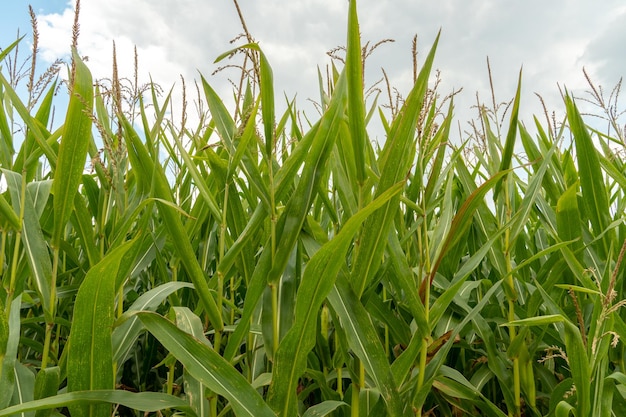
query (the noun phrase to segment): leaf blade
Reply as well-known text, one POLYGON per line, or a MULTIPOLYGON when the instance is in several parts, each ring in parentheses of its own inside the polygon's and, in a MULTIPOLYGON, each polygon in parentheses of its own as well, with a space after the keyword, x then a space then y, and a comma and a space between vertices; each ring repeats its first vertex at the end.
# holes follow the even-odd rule
POLYGON ((84 168, 91 134, 93 97, 92 77, 90 71, 80 58, 78 54, 74 49, 73 54, 73 61, 75 68, 70 100, 64 125, 53 182, 55 227, 54 228, 52 243, 54 247, 58 248, 64 231, 72 211, 74 198, 79 186, 84 168))

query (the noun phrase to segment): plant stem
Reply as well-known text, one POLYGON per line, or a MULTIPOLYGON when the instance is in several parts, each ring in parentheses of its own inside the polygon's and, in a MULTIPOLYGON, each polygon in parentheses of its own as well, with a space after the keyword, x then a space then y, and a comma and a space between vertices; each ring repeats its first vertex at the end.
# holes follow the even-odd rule
POLYGON ((13 297, 15 290, 15 281, 17 274, 17 265, 19 261, 19 249, 21 241, 21 231, 16 232, 16 241, 14 247, 13 257, 12 262, 10 274, 10 284, 7 296, 6 304, 5 309, 6 316, 9 317, 13 297))
MULTIPOLYGON (((225 251, 227 212, 229 193, 229 184, 227 180, 225 184, 224 197, 224 203, 220 228, 219 245, 219 259, 222 260, 224 256, 225 251)), ((223 324, 223 319, 222 315, 224 282, 224 277, 221 271, 217 271, 217 307, 219 312, 220 320, 223 324)), ((220 350, 222 332, 216 328, 215 331, 214 348, 219 354, 220 350)))
MULTIPOLYGON (((511 244, 510 228, 506 228, 504 236, 504 249, 506 268, 505 287, 509 289, 505 293, 508 299, 508 321, 515 321, 515 313, 516 293, 514 279, 512 272, 511 255, 510 257, 511 244)), ((521 392, 520 369, 519 357, 517 355, 512 359, 513 365, 513 378, 514 400, 514 415, 518 417, 521 415, 521 392)), ((503 193, 505 204, 505 224, 509 224, 511 217, 511 208, 509 192, 508 178, 504 176, 503 183, 503 193)), ((509 330, 510 345, 514 343, 517 336, 516 328, 510 325, 509 330)))
MULTIPOLYGON (((343 400, 344 396, 343 388, 342 371, 342 366, 341 364, 334 369, 336 369, 337 377, 337 384, 336 391, 339 395, 342 400, 343 400)), ((334 350, 337 351, 339 350, 339 337, 338 339, 336 332, 333 340, 334 346, 334 350)))
POLYGON ((26 196, 26 171, 22 170, 22 180, 20 194, 20 202, 21 200, 19 217, 20 229, 16 234, 16 241, 14 249, 11 270, 10 281, 5 308, 6 316, 9 317, 13 296, 15 291, 17 272, 17 267, 19 260, 19 249, 21 241, 23 227, 24 227, 25 200, 26 196))
POLYGON ((59 248, 53 248, 53 265, 50 292, 51 314, 51 322, 46 323, 46 327, 44 345, 42 356, 41 368, 45 369, 49 360, 51 336, 54 326, 54 318, 56 314, 56 285, 59 256, 59 248))
POLYGON ((0 240, 0 279, 1 281, 4 274, 4 255, 6 244, 7 233, 6 231, 2 231, 1 236, 2 236, 0 240))
POLYGON ((272 318, 272 353, 275 354, 278 348, 279 344, 279 326, 278 303, 278 283, 270 284, 271 292, 272 318))
POLYGON ((351 417, 359 417, 360 413, 360 392, 361 388, 365 386, 365 372, 363 364, 357 357, 355 360, 355 364, 358 368, 359 372, 358 380, 352 382, 352 388, 351 411, 351 417))
MULTIPOLYGON (((430 280, 430 256, 427 221, 426 214, 424 214, 421 231, 417 233, 419 253, 422 254, 420 261, 420 271, 422 271, 422 279, 426 280, 430 280)), ((421 390, 424 384, 425 376, 425 369, 427 364, 429 340, 431 336, 430 325, 427 333, 422 342, 420 353, 418 381, 417 382, 417 393, 421 390)), ((426 283, 425 287, 424 304, 425 321, 429 324, 430 294, 430 283, 426 283)), ((423 213, 427 213, 425 198, 422 191, 422 203, 423 213)), ((416 416, 422 417, 422 406, 417 407, 416 416)))

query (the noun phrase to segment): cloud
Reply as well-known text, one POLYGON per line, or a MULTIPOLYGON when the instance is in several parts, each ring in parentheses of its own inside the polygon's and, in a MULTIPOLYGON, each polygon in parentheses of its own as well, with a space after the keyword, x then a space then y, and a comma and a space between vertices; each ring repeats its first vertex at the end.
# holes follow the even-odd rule
POLYGON ((600 82, 604 84, 615 85, 624 75, 624 69, 626 69, 626 55, 623 53, 626 40, 626 27, 623 23, 626 18, 626 6, 621 6, 614 9, 609 18, 603 24, 598 26, 600 30, 596 36, 589 43, 585 49, 582 59, 588 62, 593 69, 594 75, 598 77, 600 82))
MULTIPOLYGON (((576 91, 586 88, 581 67, 591 68, 600 81, 615 83, 626 66, 620 49, 626 36, 623 23, 625 10, 618 0, 606 0, 601 3, 569 0, 506 2, 491 0, 443 1, 409 0, 361 0, 358 5, 363 42, 394 38, 396 42, 382 45, 368 60, 367 81, 372 83, 381 78, 384 67, 393 85, 406 94, 412 81, 411 43, 414 33, 419 35, 419 63, 423 61, 438 31, 443 30, 434 66, 441 70, 443 93, 463 87, 465 91, 456 99, 458 119, 463 123, 474 114, 470 108, 475 102, 476 91, 485 100, 490 97, 486 58, 490 58, 496 91, 502 101, 513 97, 520 67, 524 70, 522 112, 526 120, 541 110, 533 92, 540 92, 550 108, 563 109, 557 83, 576 91)), ((228 42, 243 31, 233 3, 196 0, 171 1, 167 0, 110 0, 106 2, 82 2, 80 49, 82 54, 89 56, 90 67, 97 77, 108 77, 111 70, 111 43, 116 41, 121 72, 127 75, 132 72, 132 47, 138 46, 141 79, 147 80, 149 75, 166 88, 178 82, 181 74, 189 81, 202 72, 222 96, 230 95, 232 88, 227 79, 235 73, 226 71, 210 76, 218 66, 212 62, 216 57, 233 46, 228 42)), ((317 68, 323 68, 330 62, 325 52, 345 43, 348 2, 333 0, 303 0, 296 2, 274 0, 240 1, 240 5, 248 28, 264 50, 273 68, 277 97, 298 95, 298 104, 304 108, 307 98, 318 99, 317 68)), ((40 15, 41 49, 49 60, 68 51, 73 15, 69 8, 60 14, 40 15)))

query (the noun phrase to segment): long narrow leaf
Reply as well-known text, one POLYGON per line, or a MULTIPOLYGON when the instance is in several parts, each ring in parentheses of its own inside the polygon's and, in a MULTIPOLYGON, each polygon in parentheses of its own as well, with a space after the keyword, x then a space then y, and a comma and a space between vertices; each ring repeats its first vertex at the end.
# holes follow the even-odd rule
MULTIPOLYGON (((518 123, 518 118, 521 94, 522 71, 520 69, 518 83, 510 118, 509 126, 503 151, 499 171, 507 170, 511 168, 511 163, 514 149, 518 123)), ((494 192, 494 201, 499 194, 501 186, 501 181, 496 186, 494 192)))
MULTIPOLYGON (((50 296, 50 289, 52 278, 52 266, 48 249, 39 220, 39 216, 35 208, 33 196, 30 191, 34 189, 35 183, 31 183, 24 194, 24 201, 21 201, 22 175, 6 170, 2 170, 7 180, 7 184, 12 197, 13 206, 16 212, 20 212, 20 207, 23 203, 23 208, 24 216, 22 228, 22 235, 28 262, 38 293, 42 302, 42 306, 47 320, 52 320, 52 308, 50 296)), ((49 190, 48 186, 48 192, 44 192, 45 195, 40 196, 41 200, 47 200, 49 190)))
POLYGON ((86 406, 99 403, 120 404, 129 408, 145 412, 155 412, 165 409, 174 408, 189 414, 195 416, 193 409, 189 406, 187 402, 179 398, 161 393, 148 392, 142 393, 136 393, 120 390, 95 390, 91 391, 80 391, 55 395, 55 396, 37 400, 5 408, 0 410, 0 417, 17 415, 34 411, 65 407, 86 406))
POLYGON ((16 362, 20 338, 20 330, 21 326, 20 319, 20 307, 22 299, 21 294, 12 301, 9 317, 5 317, 8 329, 6 344, 2 347, 3 351, 0 357, 0 386, 3 388, 0 391, 0 410, 9 405, 12 397, 15 386, 15 375, 14 370, 16 362))
POLYGON ((200 301, 205 309, 214 327, 218 330, 223 330, 223 321, 214 299, 210 292, 204 272, 200 266, 177 210, 169 204, 174 200, 166 177, 162 167, 158 164, 153 163, 146 148, 140 140, 131 124, 123 116, 121 119, 129 141, 128 151, 131 162, 144 178, 152 178, 154 182, 154 191, 155 197, 164 201, 159 203, 160 211, 166 226, 172 238, 176 250, 198 294, 200 301))
POLYGON ((209 346, 179 329, 172 323, 155 313, 143 312, 137 314, 144 325, 176 359, 182 363, 187 372, 214 392, 226 398, 238 417, 246 416, 255 417, 271 417, 276 416, 265 403, 259 394, 245 379, 242 375, 209 346))
MULTIPOLYGON (((415 84, 400 112, 400 116, 395 120, 383 151, 384 164, 376 191, 376 196, 380 195, 391 186, 406 177, 415 151, 415 128, 422 108, 437 45, 439 39, 438 35, 426 59, 415 84)), ((388 230, 398 210, 400 197, 396 196, 367 220, 364 226, 361 239, 362 245, 359 249, 352 273, 353 287, 360 297, 379 266, 386 244, 388 230)))
POLYGON ((296 395, 297 381, 305 369, 307 356, 315 344, 315 339, 310 336, 316 332, 318 311, 333 285, 338 272, 344 264, 343 260, 353 237, 356 233, 365 219, 401 190, 404 184, 398 183, 348 220, 338 235, 320 248, 313 256, 308 263, 298 290, 295 309, 295 323, 281 342, 276 354, 272 381, 269 393, 269 403, 279 416, 292 416, 296 410, 296 395))
POLYGON ((74 69, 70 100, 64 125, 64 130, 59 149, 53 184, 54 196, 54 212, 55 224, 52 242, 54 247, 58 248, 73 208, 74 196, 77 192, 85 165, 91 134, 93 96, 92 77, 89 70, 79 57, 78 53, 74 49, 73 54, 74 69))
MULTIPOLYGON (((566 95, 565 99, 568 119, 570 128, 574 137, 583 203, 592 226, 594 235, 597 236, 606 231, 610 222, 610 216, 608 198, 598 155, 588 130, 585 125, 574 101, 570 96, 566 95)), ((608 254, 612 234, 608 233, 601 241, 599 248, 604 255, 608 254)))
POLYGON ((330 106, 322 118, 319 129, 315 130, 315 136, 305 160, 305 165, 297 186, 287 204, 283 213, 279 219, 276 229, 278 243, 275 254, 271 254, 271 248, 265 248, 250 280, 240 324, 230 338, 224 356, 227 360, 231 360, 248 330, 249 321, 267 282, 276 282, 284 270, 308 213, 313 198, 317 192, 320 179, 325 166, 325 162, 331 150, 345 111, 345 97, 346 93, 345 76, 339 78, 330 106))
MULTIPOLYGON (((113 389, 112 345, 111 336, 115 304, 115 279, 120 262, 125 253, 132 247, 133 242, 129 242, 113 250, 88 272, 78 292, 74 306, 74 316, 71 327, 67 368, 68 391, 75 391, 101 389, 113 389)), ((110 414, 110 409, 107 405, 74 407, 71 414, 79 416, 106 416, 110 414)))
POLYGON ((492 177, 475 190, 471 194, 459 209, 453 219, 446 238, 436 258, 428 278, 422 281, 419 288, 419 294, 423 299, 427 285, 431 285, 437 271, 443 259, 447 254, 449 249, 461 240, 471 223, 473 218, 474 213, 480 205, 484 203, 483 199, 487 192, 493 188, 509 171, 501 171, 492 177))
POLYGON ((365 126, 365 107, 363 95, 363 70, 359 23, 357 13, 357 6, 356 1, 350 1, 349 7, 348 24, 347 53, 346 60, 348 91, 348 113, 350 129, 350 135, 352 139, 352 149, 356 167, 357 181, 360 183, 364 182, 366 177, 365 166, 365 156, 367 136, 365 126))
POLYGON ((363 364, 366 371, 372 378, 388 408, 389 416, 403 416, 403 408, 389 363, 379 338, 367 312, 354 292, 346 277, 340 275, 328 296, 328 300, 338 317, 350 347, 363 364))
MULTIPOLYGON (((142 331, 143 327, 135 315, 130 315, 132 316, 115 328, 112 333, 113 355, 113 363, 120 365, 123 363, 137 338, 142 331)), ((126 314, 131 314, 137 311, 154 311, 169 295, 182 288, 193 288, 192 284, 184 282, 169 282, 163 284, 144 293, 128 308, 126 314)))

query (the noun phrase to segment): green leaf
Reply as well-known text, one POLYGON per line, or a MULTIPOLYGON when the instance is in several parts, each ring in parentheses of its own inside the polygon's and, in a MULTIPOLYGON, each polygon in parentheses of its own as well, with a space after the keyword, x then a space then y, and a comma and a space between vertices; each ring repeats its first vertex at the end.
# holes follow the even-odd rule
POLYGON ((555 287, 567 290, 574 290, 572 291, 583 293, 590 294, 598 296, 602 296, 602 294, 599 290, 595 290, 584 287, 574 285, 566 284, 556 284, 555 287))
POLYGON ((273 265, 267 278, 268 283, 275 282, 283 271, 288 259, 306 218, 314 198, 317 193, 322 176, 325 171, 328 158, 331 151, 344 116, 346 101, 346 91, 345 76, 343 73, 337 82, 332 99, 327 112, 320 122, 320 126, 317 132, 304 162, 304 166, 295 190, 287 203, 283 212, 278 221, 276 228, 276 237, 277 241, 276 252, 273 256, 273 265))
POLYGON ((252 109, 248 116, 248 120, 245 127, 238 144, 236 145, 236 149, 229 162, 228 171, 225 179, 230 179, 239 165, 246 152, 250 150, 250 143, 256 136, 256 116, 260 102, 258 100, 256 104, 252 109))
POLYGON ((10 311, 7 320, 8 329, 7 340, 5 345, 3 354, 0 358, 0 387, 3 387, 0 391, 0 410, 9 405, 12 397, 15 386, 15 367, 20 339, 20 330, 21 326, 20 317, 20 311, 22 296, 18 295, 12 302, 10 311))
POLYGON ((308 408, 302 417, 323 417, 329 414, 338 408, 343 406, 347 406, 349 405, 342 401, 331 400, 327 400, 310 408, 308 408))
POLYGON ((236 130, 236 126, 234 121, 230 115, 222 100, 203 77, 201 77, 203 87, 208 106, 217 130, 227 149, 234 151, 233 142, 236 130))
POLYGON ((356 168, 357 180, 360 185, 366 180, 365 156, 366 154, 367 139, 365 115, 365 106, 363 94, 363 67, 360 34, 356 1, 350 1, 349 7, 346 64, 346 71, 348 90, 348 114, 350 130, 350 136, 352 140, 352 147, 356 168))
POLYGON ((543 189, 541 186, 545 175, 550 165, 551 159, 556 147, 552 147, 549 152, 545 155, 543 160, 539 168, 531 178, 525 192, 521 203, 516 213, 516 217, 511 226, 509 241, 510 246, 513 246, 515 241, 529 221, 529 217, 536 203, 536 201, 543 189))
POLYGON ((231 361, 248 331, 249 322, 267 283, 275 283, 279 279, 287 264, 291 253, 303 226, 316 193, 330 152, 334 144, 339 127, 343 121, 346 93, 345 78, 342 74, 338 81, 330 105, 321 120, 318 129, 312 129, 314 136, 305 158, 305 164, 300 175, 298 183, 277 223, 276 230, 276 237, 277 241, 276 252, 272 253, 271 245, 267 245, 263 251, 251 278, 247 290, 243 313, 239 324, 230 339, 223 356, 231 361))
POLYGON ((318 313, 325 298, 331 290, 338 272, 344 264, 345 256, 353 237, 359 229, 363 221, 395 195, 400 192, 404 183, 397 184, 352 217, 346 222, 337 236, 322 246, 311 258, 306 267, 297 295, 295 309, 295 323, 281 342, 276 353, 272 382, 268 396, 270 406, 276 411, 278 416, 290 416, 296 414, 297 398, 297 383, 299 378, 305 370, 307 357, 315 344, 315 338, 310 336, 316 333, 316 328, 318 313))
MULTIPOLYGON (((0 81, 5 88, 4 92, 6 99, 10 101, 14 110, 18 113, 28 128, 27 141, 32 137, 39 146, 39 149, 34 149, 28 157, 30 158, 35 156, 38 158, 41 151, 45 154, 52 168, 56 167, 57 161, 57 153, 52 147, 56 140, 60 134, 60 129, 52 135, 47 131, 45 127, 37 118, 32 116, 29 109, 22 102, 17 92, 12 88, 11 84, 0 71, 0 81)), ((16 160, 14 168, 19 169, 23 168, 20 162, 23 158, 16 160)), ((22 148, 24 148, 30 142, 24 142, 22 148)), ((21 155, 27 153, 24 151, 20 150, 21 155)))
POLYGON ((169 295, 182 288, 193 288, 192 284, 185 282, 167 282, 142 294, 128 309, 120 320, 125 320, 119 326, 115 327, 112 333, 113 356, 113 362, 120 366, 124 363, 129 353, 136 341, 139 335, 144 329, 141 323, 133 312, 142 311, 154 311, 169 295))
POLYGON ((167 394, 150 392, 140 393, 133 393, 128 391, 116 390, 94 390, 92 391, 82 391, 59 394, 55 396, 32 401, 6 408, 0 410, 0 417, 9 416, 40 410, 68 407, 74 408, 79 406, 86 407, 90 405, 104 403, 115 404, 119 404, 129 408, 145 412, 156 412, 165 409, 174 408, 194 416, 196 415, 187 402, 181 399, 167 394))
POLYGON ((17 231, 21 230, 21 226, 19 218, 11 206, 6 200, 2 194, 0 194, 0 218, 2 218, 0 225, 0 230, 3 230, 6 226, 17 231))
POLYGON ((508 322, 501 325, 502 326, 541 326, 556 323, 560 323, 564 321, 564 317, 559 314, 553 315, 547 315, 527 318, 508 322))
POLYGON ((403 407, 388 360, 380 340, 367 312, 357 296, 352 289, 346 277, 340 273, 335 285, 328 295, 328 299, 334 311, 339 318, 342 332, 344 332, 350 348, 363 364, 367 373, 373 380, 388 408, 389 416, 403 416, 403 407))
MULTIPOLYGON (((427 365, 425 372, 425 376, 424 383, 421 389, 416 393, 412 403, 413 407, 422 408, 428 394, 432 391, 432 386, 438 373, 440 368, 444 365, 444 361, 448 358, 448 354, 453 345, 455 338, 465 327, 471 321, 481 317, 480 313, 487 304, 496 291, 501 291, 502 280, 499 280, 487 291, 479 302, 472 308, 466 305, 459 304, 466 311, 463 319, 459 324, 455 326, 446 342, 437 352, 427 365)), ((421 344, 421 340, 414 344, 417 347, 415 355, 419 352, 419 347, 421 344)))
POLYGON ((235 368, 209 346, 179 329, 173 324, 156 313, 140 312, 138 316, 144 325, 175 358, 182 363, 187 372, 214 392, 226 398, 238 417, 244 416, 257 417, 271 417, 276 416, 265 403, 259 394, 235 368))
POLYGON ((571 415, 570 414, 575 417, 578 417, 578 413, 577 415, 575 408, 570 404, 565 401, 560 401, 557 405, 555 409, 555 417, 568 417, 571 415))
MULTIPOLYGON (((49 367, 44 369, 40 369, 35 378, 34 395, 35 400, 56 396, 58 391, 60 382, 60 375, 61 371, 59 366, 49 367)), ((35 417, 48 417, 52 414, 52 410, 39 410, 35 413, 35 417)))
POLYGON ((571 245, 572 249, 577 249, 581 247, 582 236, 581 219, 581 214, 579 210, 577 193, 579 188, 578 182, 576 182, 565 191, 558 199, 556 209, 556 216, 557 232, 561 241, 569 241, 579 239, 579 242, 571 245))
POLYGON ((29 267, 37 289, 47 321, 51 323, 53 308, 50 295, 50 289, 52 281, 52 266, 48 249, 39 221, 39 216, 35 208, 35 201, 45 203, 47 201, 49 192, 46 192, 46 187, 37 187, 34 183, 28 184, 24 197, 24 201, 21 200, 23 183, 22 175, 3 169, 11 195, 14 208, 16 212, 20 212, 20 206, 24 205, 23 210, 24 216, 22 228, 22 237, 29 267), (41 190, 41 196, 37 193, 41 190))
MULTIPOLYGON (((44 137, 40 135, 48 136, 47 140, 49 143, 53 135, 46 132, 46 127, 49 122, 50 116, 52 112, 52 104, 57 88, 56 81, 52 83, 40 105, 31 124, 32 125, 38 124, 41 128, 39 133, 31 128, 27 132, 26 137, 20 149, 19 153, 15 158, 15 163, 12 169, 16 172, 24 172, 28 182, 32 181, 36 176, 41 157, 45 150, 41 145, 44 137)), ((56 160, 50 161, 52 167, 56 167, 56 160)))
MULTIPOLYGON (((522 70, 520 69, 516 94, 514 100, 510 118, 509 126, 503 151, 499 171, 504 171, 511 168, 511 163, 514 150, 518 123, 519 106, 520 104, 521 92, 522 70)), ((498 182, 494 191, 494 201, 499 194, 501 186, 501 182, 498 182)))
POLYGON ((2 49, 0 52, 0 62, 4 60, 8 55, 19 43, 26 35, 23 35, 12 43, 7 47, 2 49))
POLYGON ((566 320, 564 322, 566 351, 569 365, 576 390, 577 409, 576 414, 577 417, 589 417, 591 409, 591 374, 586 349, 583 343, 580 331, 576 325, 566 320))
MULTIPOLYGON (((198 416, 204 416, 209 414, 209 402, 205 394, 205 388, 201 382, 189 374, 189 372, 185 367, 183 376, 184 378, 184 390, 191 406, 195 411, 198 416)), ((204 331, 201 319, 186 307, 173 307, 177 327, 186 333, 190 334, 210 347, 210 344, 204 335, 204 331)))
MULTIPOLYGON (((257 43, 249 43, 221 54, 215 61, 216 63, 236 52, 243 49, 249 49, 258 52, 260 57, 259 68, 259 78, 261 94, 262 112, 262 117, 266 142, 265 147, 266 156, 270 162, 274 144, 275 107, 274 102, 273 75, 271 67, 265 55, 257 43)), ((226 127, 224 121, 230 119, 230 116, 224 107, 219 113, 212 112, 214 118, 219 114, 219 120, 217 125, 220 131, 220 124, 226 127)), ((230 122, 226 132, 230 131, 230 122)), ((232 126, 234 129, 234 122, 232 126)))
POLYGON ((4 360, 9 340, 10 331, 9 326, 8 319, 5 312, 4 305, 0 298, 0 381, 2 378, 2 369, 1 365, 4 360))
POLYGON ((89 266, 97 264, 101 258, 101 255, 97 246, 94 234, 93 219, 87 208, 85 201, 81 195, 77 193, 74 200, 74 212, 71 221, 77 234, 80 238, 87 256, 89 262, 89 266))
POLYGON ((271 161, 274 149, 274 136, 275 114, 274 96, 273 75, 271 67, 265 55, 259 48, 260 64, 260 79, 259 81, 261 93, 262 115, 266 144, 265 150, 268 160, 271 161))
POLYGON ((174 247, 184 266, 197 292, 199 298, 212 323, 216 330, 223 330, 223 320, 208 286, 206 276, 199 263, 177 209, 173 207, 173 196, 169 184, 162 167, 152 161, 146 148, 129 122, 124 117, 120 115, 128 143, 128 154, 132 165, 140 172, 142 177, 146 179, 151 178, 154 185, 153 189, 154 197, 158 199, 159 209, 163 220, 173 242, 175 242, 174 247))
MULTIPOLYGON (((603 179, 604 178, 596 148, 573 99, 568 93, 565 98, 569 126, 574 138, 583 203, 592 226, 594 236, 598 236, 607 230, 610 223, 610 215, 608 198, 603 179)), ((609 233, 603 237, 598 248, 603 255, 607 255, 613 236, 609 233)))
MULTIPOLYGON (((379 183, 376 188, 376 196, 380 195, 387 189, 406 177, 415 152, 415 129, 423 104, 428 85, 429 76, 439 38, 439 33, 425 61, 415 84, 393 124, 381 156, 382 166, 379 183)), ((400 196, 396 196, 374 214, 368 218, 363 227, 361 238, 362 245, 359 249, 351 275, 352 284, 358 296, 362 295, 370 281, 378 269, 386 246, 389 228, 398 211, 400 196)))
MULTIPOLYGON (((67 386, 69 392, 76 391, 102 389, 112 389, 114 385, 112 346, 111 333, 114 320, 115 296, 115 280, 121 259, 135 242, 131 241, 113 250, 108 254, 96 265, 91 268, 85 277, 78 291, 74 305, 69 344, 69 352, 67 358, 67 386)), ((72 415, 81 416, 108 416, 111 408, 107 405, 89 405, 72 409, 72 415)))
POLYGON ((434 278, 442 261, 452 247, 462 240, 473 220, 474 213, 482 203, 484 205, 484 197, 488 191, 492 189, 503 177, 507 175, 508 171, 501 171, 490 178, 479 187, 472 192, 459 209, 452 220, 450 227, 445 240, 441 247, 433 264, 430 275, 420 283, 419 292, 421 298, 425 296, 426 285, 431 285, 434 278))
POLYGON ((54 198, 54 229, 52 241, 53 247, 58 248, 73 208, 73 201, 82 177, 91 135, 93 96, 92 77, 89 70, 80 58, 77 52, 73 49, 73 78, 70 90, 70 98, 59 149, 56 168, 54 172, 53 188, 54 198))
MULTIPOLYGON (((12 404, 20 404, 32 401, 34 393, 35 377, 34 373, 30 369, 20 362, 16 362, 14 370, 15 376, 15 386, 13 392, 13 397, 12 404)), ((25 413, 20 417, 34 417, 34 413, 30 412, 29 413, 25 413)))

